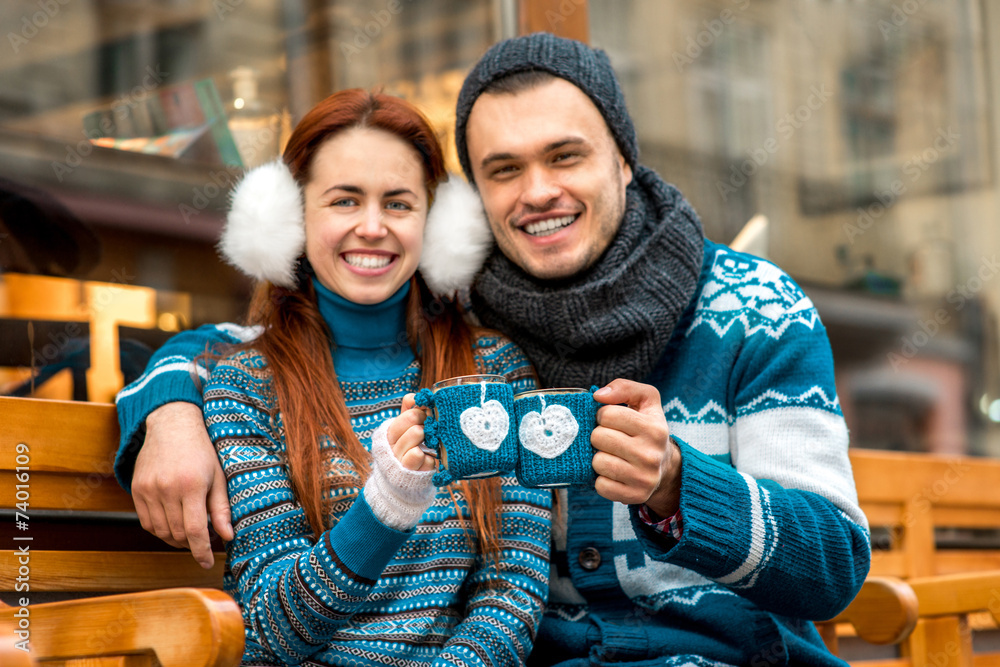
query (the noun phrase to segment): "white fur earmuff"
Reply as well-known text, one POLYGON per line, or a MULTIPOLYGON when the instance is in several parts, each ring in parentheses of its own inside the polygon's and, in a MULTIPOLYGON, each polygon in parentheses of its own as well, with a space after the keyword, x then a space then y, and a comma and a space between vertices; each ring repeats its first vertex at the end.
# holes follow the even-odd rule
POLYGON ((431 292, 438 296, 448 296, 471 285, 476 274, 482 266, 493 244, 493 237, 478 193, 460 176, 451 174, 449 180, 438 185, 434 202, 428 214, 419 269, 431 292))
POLYGON ((302 193, 286 164, 280 159, 249 170, 233 191, 230 210, 218 247, 228 262, 254 279, 293 289, 296 283, 295 272, 296 260, 305 250, 304 206, 302 193))
MULTIPOLYGON (((228 262, 252 278, 294 289, 296 259, 305 252, 304 203, 302 192, 285 163, 279 160, 249 170, 233 190, 230 209, 218 248, 228 262)), ((460 176, 453 175, 438 186, 434 203, 428 213, 424 236, 424 245, 419 268, 430 290, 437 296, 449 296, 470 285, 492 246, 493 238, 478 194, 460 176)))

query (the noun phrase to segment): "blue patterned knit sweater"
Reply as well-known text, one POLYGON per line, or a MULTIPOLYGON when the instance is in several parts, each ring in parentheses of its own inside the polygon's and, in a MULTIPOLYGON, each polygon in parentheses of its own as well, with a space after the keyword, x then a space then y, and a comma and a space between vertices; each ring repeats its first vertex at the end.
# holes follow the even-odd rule
MULTIPOLYGON (((836 395, 831 354, 826 333, 810 300, 784 272, 767 262, 708 241, 697 291, 649 381, 658 388, 672 434, 683 442, 681 505, 684 533, 679 543, 647 530, 633 509, 609 502, 590 492, 574 489, 560 498, 560 514, 553 523, 553 557, 549 604, 530 660, 534 664, 594 665, 619 661, 640 665, 844 665, 826 651, 811 621, 833 616, 852 600, 868 572, 870 553, 868 523, 859 508, 847 453, 848 436, 836 395)), ((143 382, 164 387, 172 398, 200 404, 201 399, 188 378, 188 360, 179 346, 159 352, 146 376, 122 392, 119 402, 123 439, 116 471, 127 485, 145 414, 164 402, 135 391, 143 382)), ((171 339, 199 352, 208 341, 256 335, 252 330, 206 328, 171 339)))
MULTIPOLYGON (((226 588, 243 610, 247 638, 243 665, 521 665, 532 644, 548 591, 551 494, 519 487, 513 478, 502 479, 501 554, 498 570, 486 567, 466 533, 472 527, 463 495, 456 491, 461 517, 448 488, 441 490, 414 530, 403 532, 380 523, 357 486, 335 491, 333 502, 334 526, 315 541, 302 509, 292 494, 286 463, 284 433, 265 359, 252 351, 233 355, 217 363, 205 387, 203 408, 209 433, 220 457, 227 480, 235 537, 227 546, 226 588)), ((402 396, 417 389, 421 367, 406 343, 404 321, 406 287, 379 306, 357 306, 318 286, 321 310, 335 337, 334 362, 356 435, 370 449, 372 433, 382 422, 398 414, 402 396)), ((535 387, 531 369, 520 350, 504 339, 483 336, 475 342, 474 355, 483 372, 504 375, 520 390, 535 387)), ((337 462, 337 447, 328 440, 322 450, 337 462)))

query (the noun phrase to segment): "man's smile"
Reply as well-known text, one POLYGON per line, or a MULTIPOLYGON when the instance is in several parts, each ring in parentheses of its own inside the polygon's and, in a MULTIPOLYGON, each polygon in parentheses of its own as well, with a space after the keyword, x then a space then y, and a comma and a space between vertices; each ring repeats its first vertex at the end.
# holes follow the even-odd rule
POLYGON ((530 223, 523 226, 522 230, 531 236, 540 237, 549 236, 570 225, 576 220, 579 214, 573 214, 530 223))

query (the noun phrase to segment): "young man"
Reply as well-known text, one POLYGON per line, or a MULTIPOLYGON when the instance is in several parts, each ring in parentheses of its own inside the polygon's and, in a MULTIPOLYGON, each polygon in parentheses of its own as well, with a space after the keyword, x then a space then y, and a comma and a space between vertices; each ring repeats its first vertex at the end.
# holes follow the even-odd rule
MULTIPOLYGON (((526 351, 545 386, 602 386, 593 465, 598 475, 594 490, 573 488, 560 498, 561 516, 554 533, 550 602, 530 663, 578 666, 618 662, 665 665, 844 664, 827 653, 810 621, 833 616, 852 600, 868 571, 870 551, 867 523, 857 504, 847 453, 847 433, 836 396, 829 344, 813 305, 792 280, 774 265, 704 240, 698 217, 679 192, 638 161, 637 138, 606 54, 569 40, 538 34, 497 43, 466 78, 457 106, 456 142, 463 169, 481 194, 496 244, 470 294, 474 313, 485 324, 505 332, 526 351)), ((205 495, 216 527, 226 537, 225 489, 196 407, 201 399, 187 380, 185 344, 202 349, 206 339, 253 332, 210 330, 190 333, 156 358, 144 378, 121 392, 123 448, 117 471, 126 483, 144 421, 147 429, 136 463, 133 492, 146 529, 190 547, 201 562, 211 560, 205 529, 205 495), (174 399, 194 405, 163 405, 174 399)))

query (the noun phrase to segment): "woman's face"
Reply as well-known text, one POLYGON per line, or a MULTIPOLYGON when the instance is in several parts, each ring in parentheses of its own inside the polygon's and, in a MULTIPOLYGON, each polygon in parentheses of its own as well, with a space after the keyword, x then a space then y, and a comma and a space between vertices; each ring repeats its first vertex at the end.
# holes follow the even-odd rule
POLYGON ((320 282, 330 290, 355 303, 374 304, 384 301, 397 291, 415 273, 421 254, 428 201, 422 164, 418 153, 409 143, 386 131, 359 127, 340 132, 326 141, 314 156, 310 180, 305 187, 306 254, 320 282))

